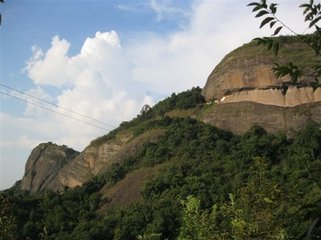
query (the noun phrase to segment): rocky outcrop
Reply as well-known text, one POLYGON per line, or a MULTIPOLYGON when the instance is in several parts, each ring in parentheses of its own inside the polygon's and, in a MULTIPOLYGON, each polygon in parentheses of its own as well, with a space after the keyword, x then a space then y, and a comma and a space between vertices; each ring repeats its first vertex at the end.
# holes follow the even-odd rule
POLYGON ((72 149, 65 146, 59 146, 55 144, 51 143, 43 143, 34 148, 29 157, 26 164, 25 168, 25 172, 20 184, 20 188, 27 191, 32 192, 41 192, 48 188, 48 187, 54 180, 57 176, 60 170, 74 158, 80 153, 72 149))
POLYGON ((116 138, 97 145, 93 144, 90 145, 74 159, 70 163, 66 165, 60 170, 55 179, 51 183, 48 187, 55 191, 62 191, 65 187, 72 188, 77 186, 81 186, 84 182, 88 181, 91 177, 97 174, 103 167, 112 165, 112 159, 118 152, 129 140, 133 136, 126 134, 119 134, 116 138))
POLYGON ((114 163, 119 163, 135 153, 139 149, 147 142, 155 141, 165 132, 160 129, 153 129, 135 137, 130 131, 125 131, 117 133, 113 138, 101 141, 93 141, 83 152, 79 153, 65 146, 60 146, 50 143, 43 143, 33 149, 26 163, 24 176, 18 186, 20 189, 35 193, 36 192, 42 192, 48 189, 55 191, 62 191, 66 188, 72 188, 80 186, 94 176, 107 169, 114 163))
POLYGON ((237 134, 243 133, 249 130, 254 125, 258 125, 264 127, 267 131, 272 133, 281 132, 286 132, 288 135, 303 128, 308 122, 321 124, 321 102, 305 104, 293 107, 283 107, 272 105, 268 105, 252 102, 243 101, 241 102, 218 104, 205 114, 203 116, 202 120, 217 127, 231 131, 237 134))
POLYGON ((215 68, 208 78, 202 93, 205 98, 208 102, 216 102, 202 117, 203 121, 224 129, 230 130, 235 133, 242 133, 246 131, 254 125, 259 125, 270 132, 275 132, 280 131, 289 133, 293 130, 297 130, 301 128, 309 121, 321 124, 321 87, 314 89, 310 86, 314 79, 310 77, 303 77, 295 84, 291 83, 290 79, 286 77, 280 78, 276 78, 271 70, 275 61, 283 65, 289 61, 299 64, 305 64, 307 72, 318 60, 311 49, 295 37, 284 37, 279 39, 282 44, 278 59, 264 48, 258 46, 253 42, 249 43, 235 50, 226 56, 215 68))
POLYGON ((122 161, 136 152, 141 146, 147 142, 154 141, 161 135, 163 134, 163 130, 151 130, 153 131, 148 131, 136 137, 129 132, 121 132, 116 135, 115 138, 108 140, 98 144, 91 144, 81 153, 61 169, 55 178, 47 187, 48 188, 55 191, 61 191, 65 188, 72 188, 78 186, 80 186, 92 177, 109 168, 114 163, 122 161))
MULTIPOLYGON (((281 43, 281 49, 277 58, 262 46, 257 46, 256 42, 251 42, 233 51, 223 58, 223 59, 214 69, 208 78, 202 93, 206 100, 209 101, 216 99, 218 100, 227 95, 244 90, 279 88, 285 84, 289 85, 290 81, 289 77, 280 78, 276 78, 271 70, 275 62, 282 64, 286 64, 290 61, 299 64, 304 64, 311 67, 318 60, 312 50, 299 40, 293 37, 283 37, 281 43)), ((315 79, 306 77, 301 79, 301 84, 307 84, 315 79)))

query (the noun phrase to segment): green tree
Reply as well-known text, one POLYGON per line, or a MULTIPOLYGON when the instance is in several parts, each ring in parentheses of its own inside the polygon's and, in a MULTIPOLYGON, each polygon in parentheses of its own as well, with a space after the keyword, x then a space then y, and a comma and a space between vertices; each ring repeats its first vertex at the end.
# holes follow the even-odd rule
POLYGON ((196 240, 227 239, 229 235, 226 229, 220 228, 218 222, 219 216, 217 215, 222 214, 223 216, 222 212, 219 212, 217 205, 214 205, 210 211, 205 211, 200 209, 200 200, 192 196, 188 196, 186 201, 183 201, 184 208, 182 218, 182 223, 180 229, 180 233, 177 240, 196 240))
POLYGON ((16 239, 17 226, 15 217, 11 214, 12 203, 8 197, 3 194, 0 194, 0 240, 15 239, 16 239))
POLYGON ((239 240, 256 239, 286 239, 286 233, 284 229, 281 214, 278 209, 283 204, 282 193, 277 183, 269 179, 268 172, 268 165, 264 159, 257 157, 253 161, 250 171, 250 175, 247 183, 234 194, 230 194, 230 201, 222 205, 214 205, 210 211, 200 210, 200 200, 193 197, 188 197, 183 206, 185 206, 182 219, 182 225, 180 229, 180 234, 178 239, 183 240, 222 239, 235 239, 239 240))

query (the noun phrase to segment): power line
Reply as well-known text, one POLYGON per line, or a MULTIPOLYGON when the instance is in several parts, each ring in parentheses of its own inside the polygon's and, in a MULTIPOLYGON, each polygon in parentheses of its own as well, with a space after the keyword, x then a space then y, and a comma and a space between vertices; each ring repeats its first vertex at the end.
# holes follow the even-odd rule
POLYGON ((24 99, 10 94, 5 92, 0 91, 1 94, 14 98, 20 101, 22 101, 40 108, 44 109, 44 110, 52 112, 63 116, 70 119, 81 122, 83 123, 103 130, 110 131, 110 129, 107 129, 105 128, 91 123, 77 118, 75 118, 66 114, 53 110, 29 101, 24 99))
POLYGON ((1 83, 0 82, 0 86, 2 86, 6 88, 14 91, 27 96, 33 98, 37 100, 48 104, 53 106, 78 115, 87 119, 95 122, 98 123, 106 125, 106 126, 116 128, 116 126, 110 124, 96 119, 83 114, 75 111, 56 104, 47 100, 34 96, 19 90, 1 83))

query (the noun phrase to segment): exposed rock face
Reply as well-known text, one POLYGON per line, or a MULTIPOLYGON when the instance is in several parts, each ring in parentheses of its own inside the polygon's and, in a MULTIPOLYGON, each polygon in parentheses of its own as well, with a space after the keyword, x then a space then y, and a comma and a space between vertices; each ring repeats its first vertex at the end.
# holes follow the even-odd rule
POLYGON ((66 188, 72 188, 81 185, 86 182, 92 177, 109 168, 113 163, 122 161, 134 153, 143 146, 146 142, 155 141, 165 132, 160 129, 155 129, 146 132, 138 136, 134 136, 129 132, 119 132, 114 138, 97 143, 94 140, 83 152, 79 153, 65 146, 60 146, 50 143, 43 143, 33 149, 27 161, 25 168, 25 173, 19 186, 22 190, 26 190, 30 192, 42 192, 47 189, 55 191, 62 191, 66 188))
POLYGON ((308 122, 321 123, 321 102, 305 104, 293 107, 283 107, 271 105, 267 105, 254 102, 249 102, 244 101, 240 102, 218 104, 209 111, 203 117, 203 121, 217 127, 231 131, 238 134, 243 133, 250 129, 254 125, 258 125, 264 127, 269 132, 273 132, 273 133, 281 131, 289 134, 293 131, 296 131, 304 127, 308 122))
POLYGON ((61 169, 67 164, 75 157, 79 154, 78 152, 65 146, 59 146, 55 144, 49 143, 43 143, 34 148, 29 157, 26 164, 25 168, 25 172, 20 185, 20 188, 31 192, 41 192, 48 188, 48 187, 56 177, 61 169))
POLYGON ((271 69, 274 62, 283 64, 289 61, 299 64, 305 63, 308 69, 318 60, 310 49, 303 43, 294 38, 285 38, 279 54, 280 57, 276 58, 264 49, 251 42, 235 50, 226 56, 217 66, 209 76, 202 93, 207 101, 218 100, 216 105, 203 116, 204 121, 221 128, 230 130, 235 133, 242 133, 248 130, 252 126, 256 124, 261 126, 270 132, 282 131, 287 132, 300 129, 309 121, 315 122, 321 124, 321 88, 314 89, 308 85, 314 80, 308 77, 302 78, 297 85, 292 84, 288 78, 277 79, 271 69))
MULTIPOLYGON (((276 63, 285 64, 289 61, 296 63, 307 63, 312 66, 318 60, 311 49, 304 44, 294 38, 285 38, 284 42, 281 46, 281 50, 277 59, 272 53, 270 53, 262 46, 257 46, 255 42, 251 42, 233 51, 223 58, 223 60, 217 65, 208 78, 202 93, 206 100, 220 99, 225 96, 239 91, 246 90, 276 88, 289 83, 290 79, 286 77, 280 79, 276 78, 271 70, 275 61, 276 63)), ((308 83, 314 79, 305 77, 307 78, 302 79, 302 83, 308 83)))
POLYGON ((299 88, 294 86, 290 86, 285 93, 281 91, 283 90, 275 89, 271 88, 263 90, 264 89, 247 90, 239 91, 233 94, 225 96, 224 103, 249 101, 269 105, 288 107, 292 107, 297 106, 304 104, 317 102, 321 102, 321 88, 317 88, 315 91, 312 87, 303 87, 299 88))
POLYGON ((159 130, 153 130, 136 137, 129 133, 120 133, 113 139, 104 142, 100 144, 90 144, 85 150, 63 167, 47 187, 52 190, 57 191, 61 191, 66 187, 72 188, 81 185, 100 172, 109 167, 116 162, 120 162, 136 152, 141 146, 147 142, 156 140, 159 136, 163 134, 163 131, 159 130))
POLYGON ((119 136, 118 135, 116 140, 110 140, 98 145, 90 145, 74 159, 68 164, 63 167, 48 187, 55 191, 62 191, 66 187, 72 188, 81 185, 95 175, 105 166, 109 166, 113 163, 112 158, 120 149, 130 138, 130 135, 123 135, 119 136))

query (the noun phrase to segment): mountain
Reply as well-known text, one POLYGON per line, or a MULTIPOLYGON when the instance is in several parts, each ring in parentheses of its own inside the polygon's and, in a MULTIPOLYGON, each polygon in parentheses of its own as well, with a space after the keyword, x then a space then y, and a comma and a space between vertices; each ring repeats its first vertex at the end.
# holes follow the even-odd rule
POLYGON ((41 144, 34 149, 28 159, 24 176, 20 183, 0 195, 1 214, 6 217, 2 227, 15 234, 18 239, 176 239, 184 229, 203 228, 215 232, 216 226, 222 236, 218 239, 229 239, 230 234, 243 234, 247 236, 254 236, 252 231, 257 231, 254 238, 243 237, 239 239, 283 239, 295 239, 309 227, 310 221, 309 208, 301 210, 304 205, 317 202, 321 193, 319 178, 321 171, 321 96, 320 87, 314 85, 314 80, 306 77, 295 83, 288 78, 276 79, 270 69, 274 61, 292 59, 312 65, 315 58, 307 47, 300 43, 296 37, 280 37, 282 45, 278 60, 253 42, 246 44, 227 55, 215 68, 208 78, 204 89, 195 88, 178 94, 174 93, 151 108, 145 106, 139 115, 128 122, 124 122, 116 129, 94 140, 80 153, 65 146, 60 146, 50 143, 41 144), (198 199, 191 202, 191 195, 198 199), (266 238, 259 234, 271 234, 266 238))
POLYGON ((218 101, 218 104, 204 116, 202 120, 221 128, 229 130, 235 133, 245 133, 252 125, 257 125, 261 126, 270 132, 276 132, 280 131, 290 133, 298 130, 305 126, 307 122, 321 122, 321 88, 314 86, 315 78, 308 76, 302 76, 298 82, 292 82, 288 75, 277 79, 271 70, 275 62, 286 65, 290 60, 296 64, 302 64, 308 68, 307 73, 318 60, 313 51, 297 37, 279 37, 280 49, 277 58, 273 53, 269 52, 262 46, 257 46, 255 41, 246 44, 228 54, 215 68, 209 76, 205 86, 201 92, 207 101, 218 101))
MULTIPOLYGON (((194 108, 194 114, 190 110, 184 113, 182 109, 178 113, 186 116, 193 117, 204 122, 238 134, 247 132, 253 125, 261 126, 269 132, 275 133, 280 131, 290 134, 304 127, 308 122, 321 123, 321 88, 313 88, 314 79, 307 77, 294 84, 288 77, 276 78, 271 70, 275 61, 285 64, 288 58, 298 63, 309 61, 311 65, 317 60, 312 51, 296 37, 281 37, 281 50, 278 59, 264 48, 259 46, 254 41, 246 44, 228 54, 215 68, 209 76, 199 98, 200 105, 205 98, 206 108, 199 109, 201 105, 194 108)), ((66 187, 71 188, 79 186, 109 167, 114 163, 119 163, 132 154, 144 144, 155 140, 160 133, 146 133, 140 136, 134 136, 128 131, 119 131, 113 139, 109 139, 99 144, 91 143, 83 152, 79 154, 64 157, 62 153, 58 153, 56 165, 53 156, 42 150, 46 145, 40 145, 32 152, 27 162, 25 175, 22 180, 21 189, 33 192, 39 192, 49 189, 56 191, 63 191, 66 187), (37 164, 39 154, 42 160, 37 164), (46 164, 43 159, 48 159, 46 164)), ((175 111, 163 112, 175 118, 175 111)), ((181 105, 187 104, 183 98, 181 105)), ((173 95, 171 101, 177 101, 173 95)))

